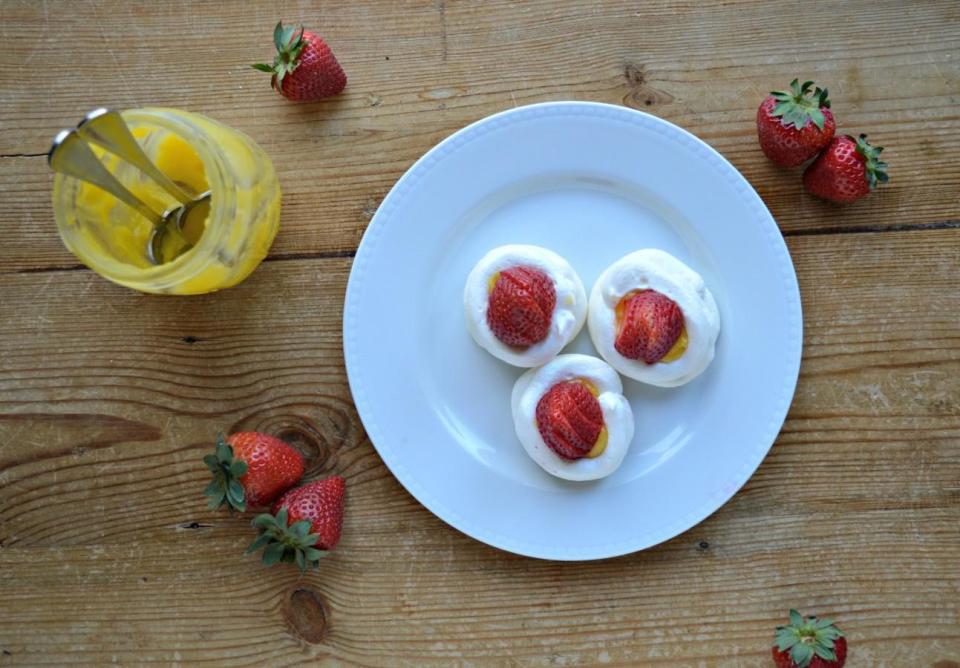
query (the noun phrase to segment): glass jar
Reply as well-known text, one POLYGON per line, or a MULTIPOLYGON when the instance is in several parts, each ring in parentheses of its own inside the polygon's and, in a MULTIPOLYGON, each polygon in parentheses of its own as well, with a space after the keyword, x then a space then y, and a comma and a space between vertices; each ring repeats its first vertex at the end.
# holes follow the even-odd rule
MULTIPOLYGON (((149 158, 170 178, 196 194, 211 190, 209 210, 204 220, 200 206, 188 217, 194 246, 169 262, 154 265, 148 252, 153 225, 133 209, 97 187, 58 173, 54 179, 53 202, 55 221, 66 247, 91 269, 111 281, 143 292, 173 294, 200 294, 232 286, 246 278, 266 256, 279 226, 280 188, 272 163, 263 150, 248 136, 200 114, 171 109, 145 108, 121 112, 149 158)), ((143 201, 160 213, 178 204, 170 195, 129 164, 93 146, 108 170, 143 201)))

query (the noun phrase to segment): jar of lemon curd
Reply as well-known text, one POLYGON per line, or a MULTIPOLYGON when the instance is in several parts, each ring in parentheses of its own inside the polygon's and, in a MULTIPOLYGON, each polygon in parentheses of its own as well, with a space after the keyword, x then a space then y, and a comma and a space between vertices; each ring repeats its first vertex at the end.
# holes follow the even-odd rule
MULTIPOLYGON (((149 158, 171 179, 196 196, 210 190, 210 202, 199 205, 187 215, 181 232, 194 245, 169 261, 156 265, 149 250, 154 225, 133 209, 97 187, 58 173, 54 179, 53 204, 56 223, 66 247, 91 269, 111 281, 144 292, 186 295, 210 292, 235 285, 249 275, 265 257, 277 232, 280 208, 280 188, 272 163, 262 149, 248 136, 200 114, 171 109, 147 108, 124 111, 122 115, 149 158)), ((94 146, 103 163, 128 189, 159 213, 179 204, 167 192, 125 161, 94 146)))

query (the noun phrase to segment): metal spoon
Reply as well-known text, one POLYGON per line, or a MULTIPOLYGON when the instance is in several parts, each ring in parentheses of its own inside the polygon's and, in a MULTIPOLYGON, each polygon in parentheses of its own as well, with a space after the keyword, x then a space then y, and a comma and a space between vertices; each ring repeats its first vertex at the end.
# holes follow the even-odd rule
MULTIPOLYGON (((209 200, 211 194, 209 190, 194 197, 160 171, 145 153, 118 111, 102 108, 98 108, 88 113, 78 125, 77 130, 81 137, 102 147, 137 168, 160 186, 181 203, 182 207, 178 210, 171 209, 166 214, 181 232, 191 209, 209 200)), ((162 237, 162 233, 155 237, 162 237)), ((155 245, 159 248, 159 241, 155 245)))
POLYGON ((156 211, 136 196, 109 172, 90 147, 78 134, 75 129, 62 131, 56 135, 48 155, 48 163, 53 170, 86 182, 104 190, 131 207, 153 224, 154 228, 148 247, 148 256, 153 264, 160 264, 164 261, 161 243, 166 234, 174 234, 182 244, 181 252, 192 246, 179 229, 179 213, 183 211, 183 206, 176 207, 163 213, 156 211))

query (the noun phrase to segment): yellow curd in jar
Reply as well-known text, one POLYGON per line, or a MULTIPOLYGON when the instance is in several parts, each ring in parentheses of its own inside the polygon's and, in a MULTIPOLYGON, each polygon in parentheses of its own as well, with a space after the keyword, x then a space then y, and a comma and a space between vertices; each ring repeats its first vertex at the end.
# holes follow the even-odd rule
MULTIPOLYGON (((265 257, 279 226, 280 190, 273 166, 266 154, 246 135, 201 115, 170 109, 142 109, 122 112, 125 119, 146 152, 162 172, 186 190, 198 195, 210 189, 210 202, 192 209, 183 223, 183 234, 194 246, 178 255, 182 243, 173 235, 166 235, 163 257, 175 258, 160 265, 152 263, 148 248, 154 225, 134 210, 97 187, 60 174, 55 177, 53 201, 56 221, 65 245, 94 271, 117 283, 146 292, 173 294, 205 293, 234 285, 248 276, 265 257)), ((160 213, 179 204, 175 199, 132 166, 94 146, 107 169, 143 201, 160 213)))

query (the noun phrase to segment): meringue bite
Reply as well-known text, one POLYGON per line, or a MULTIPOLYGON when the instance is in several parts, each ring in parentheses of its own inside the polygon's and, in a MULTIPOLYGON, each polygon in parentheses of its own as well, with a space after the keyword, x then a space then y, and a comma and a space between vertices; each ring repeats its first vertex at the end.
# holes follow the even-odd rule
POLYGON ((464 305, 468 330, 478 345, 505 362, 518 367, 534 367, 544 364, 556 356, 581 330, 586 319, 587 299, 583 284, 569 263, 557 254, 544 248, 530 245, 506 245, 491 250, 476 265, 468 276, 464 292, 464 305))
POLYGON ((574 481, 594 480, 608 476, 620 466, 633 438, 634 420, 632 409, 622 393, 622 384, 615 370, 599 359, 582 354, 566 354, 557 357, 542 367, 525 372, 516 382, 511 397, 512 412, 517 435, 528 455, 548 473, 561 478, 574 481))
POLYGON ((671 255, 659 249, 644 249, 629 254, 615 262, 602 273, 592 289, 589 306, 588 327, 594 345, 603 358, 622 374, 639 381, 660 387, 674 387, 687 383, 704 371, 713 359, 720 326, 719 312, 715 301, 700 275, 671 255))

